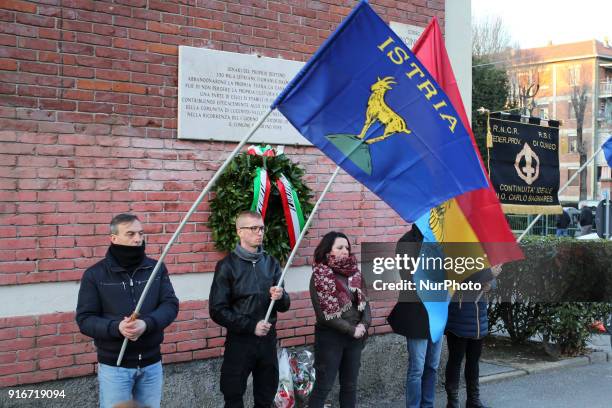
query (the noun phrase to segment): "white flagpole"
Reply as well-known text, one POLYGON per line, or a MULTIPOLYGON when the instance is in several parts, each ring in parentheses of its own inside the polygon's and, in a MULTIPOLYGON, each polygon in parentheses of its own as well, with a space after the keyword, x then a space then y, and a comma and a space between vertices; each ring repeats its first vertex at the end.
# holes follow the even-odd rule
MULTIPOLYGON (((603 149, 603 145, 590 157, 588 161, 583 164, 565 184, 559 189, 558 194, 565 190, 570 184, 586 167, 599 153, 603 149)), ((519 237, 516 242, 521 242, 521 241, 542 216, 540 213, 528 226, 519 237)))
POLYGON ((609 203, 610 195, 610 189, 606 189, 608 190, 605 190, 604 203, 604 223, 605 221, 604 228, 604 239, 610 239, 610 233, 609 229, 610 225, 610 201, 609 203))
MULTIPOLYGON (((281 286, 284 280, 285 275, 294 258, 298 248, 302 240, 310 226, 314 217, 314 216, 318 209, 320 204, 323 200, 326 194, 330 188, 334 180, 340 171, 340 167, 337 167, 335 171, 332 175, 327 184, 316 203, 296 242, 284 268, 279 281, 276 286, 281 286)), ((268 322, 270 316, 276 300, 272 300, 267 311, 265 318, 265 322, 268 322)))
MULTIPOLYGON (((134 311, 131 316, 132 321, 137 319, 138 315, 148 291, 163 261, 173 244, 180 234, 183 228, 200 203, 213 187, 218 179, 234 157, 239 153, 242 148, 271 113, 274 110, 270 107, 251 128, 249 132, 235 148, 212 177, 181 222, 179 226, 165 247, 153 270, 141 295, 134 311)), ((128 338, 125 337, 122 346, 116 365, 120 366, 127 346, 128 338)))

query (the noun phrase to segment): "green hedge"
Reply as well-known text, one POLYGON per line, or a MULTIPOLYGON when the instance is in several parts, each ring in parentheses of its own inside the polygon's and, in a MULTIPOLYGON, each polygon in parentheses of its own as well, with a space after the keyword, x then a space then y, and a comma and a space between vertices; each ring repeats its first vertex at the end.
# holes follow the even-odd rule
POLYGON ((540 237, 530 237, 521 244, 525 256, 525 260, 509 263, 504 265, 502 274, 498 277, 497 286, 491 293, 489 311, 490 324, 493 329, 505 329, 514 342, 523 342, 538 333, 546 340, 556 343, 562 354, 573 355, 583 352, 590 334, 590 325, 595 320, 602 320, 612 312, 612 241, 584 241, 564 238, 540 237))

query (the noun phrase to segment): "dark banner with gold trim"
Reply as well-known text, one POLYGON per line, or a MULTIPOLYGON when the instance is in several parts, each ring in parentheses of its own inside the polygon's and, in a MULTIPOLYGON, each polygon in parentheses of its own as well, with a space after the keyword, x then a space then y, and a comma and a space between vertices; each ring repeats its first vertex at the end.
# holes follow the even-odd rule
MULTIPOLYGON (((560 177, 559 172, 559 128, 531 123, 495 118, 491 118, 489 123, 491 135, 490 140, 492 146, 489 151, 490 163, 490 178, 505 213, 524 214, 557 214, 562 212, 558 199, 558 193, 560 177)), ((534 118, 530 122, 540 121, 534 118)))

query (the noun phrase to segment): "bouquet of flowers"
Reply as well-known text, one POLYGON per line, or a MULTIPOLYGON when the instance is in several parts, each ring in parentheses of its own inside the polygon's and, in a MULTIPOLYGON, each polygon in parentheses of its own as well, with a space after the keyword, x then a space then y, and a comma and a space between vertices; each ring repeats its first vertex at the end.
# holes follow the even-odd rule
POLYGON ((310 394, 313 388, 315 379, 314 358, 313 353, 307 350, 302 350, 302 351, 290 353, 289 361, 291 369, 295 398, 297 403, 296 407, 306 406, 310 394))

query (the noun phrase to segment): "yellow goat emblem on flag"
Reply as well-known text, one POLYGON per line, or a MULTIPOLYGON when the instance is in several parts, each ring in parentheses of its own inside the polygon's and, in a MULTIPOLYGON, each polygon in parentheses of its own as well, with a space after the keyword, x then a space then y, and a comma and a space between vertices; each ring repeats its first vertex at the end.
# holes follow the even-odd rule
POLYGON ((403 133, 410 134, 411 130, 408 129, 404 120, 386 104, 384 97, 385 93, 391 89, 391 84, 396 84, 393 77, 388 76, 382 79, 378 77, 378 81, 371 86, 371 94, 368 100, 365 124, 357 138, 363 139, 371 125, 377 120, 385 126, 384 135, 367 140, 365 143, 370 144, 383 140, 396 133, 403 133))

